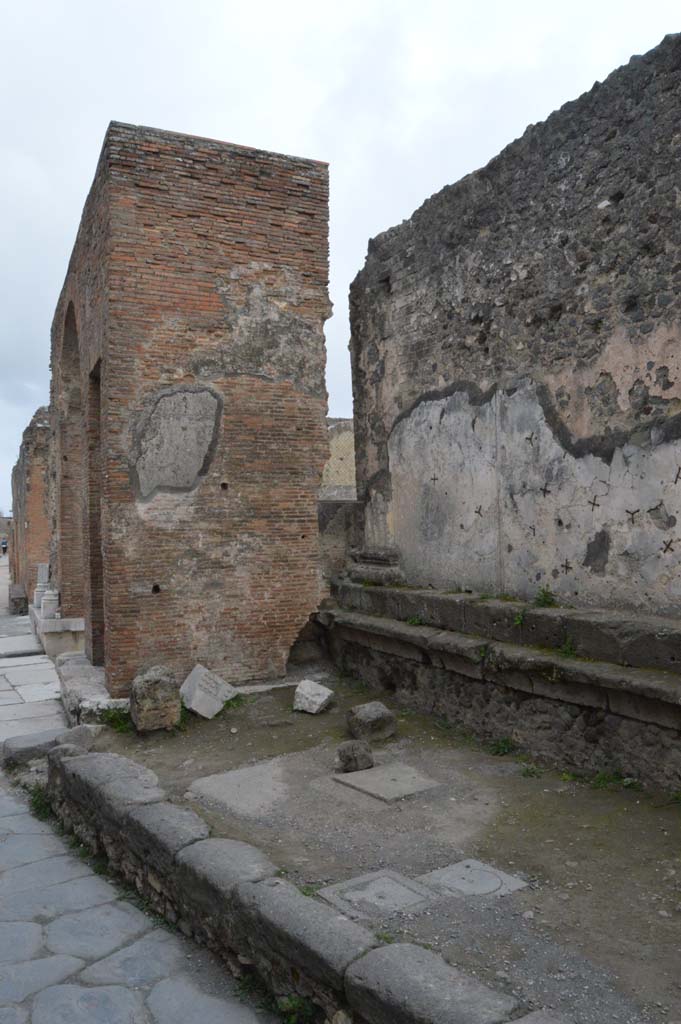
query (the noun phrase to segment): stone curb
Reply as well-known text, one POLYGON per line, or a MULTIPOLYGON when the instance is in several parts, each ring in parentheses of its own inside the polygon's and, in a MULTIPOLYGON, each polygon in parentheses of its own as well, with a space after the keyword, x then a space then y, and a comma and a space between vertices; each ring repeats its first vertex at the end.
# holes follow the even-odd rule
POLYGON ((461 633, 440 630, 435 627, 411 625, 402 621, 338 609, 323 612, 333 625, 371 638, 372 647, 396 654, 402 649, 407 658, 409 649, 425 652, 429 660, 464 675, 564 701, 608 708, 615 713, 675 729, 681 729, 681 675, 656 669, 628 668, 608 662, 588 661, 563 655, 558 651, 536 650, 522 645, 491 641, 461 633), (618 702, 630 697, 631 705, 627 713, 618 710, 618 702))
POLYGON ((61 744, 70 744, 80 748, 78 753, 84 753, 89 750, 99 731, 98 727, 84 725, 69 729, 62 727, 50 730, 8 738, 1 746, 0 762, 3 766, 12 767, 23 765, 35 758, 45 757, 50 749, 61 744))
POLYGON ((135 762, 115 754, 81 754, 70 745, 56 745, 48 752, 48 792, 54 811, 67 830, 73 831, 92 852, 106 855, 112 867, 139 891, 156 910, 187 935, 215 950, 238 975, 249 965, 276 996, 295 994, 322 1007, 328 1019, 347 1019, 353 1024, 505 1024, 518 1009, 516 1001, 494 991, 449 966, 440 956, 414 945, 381 945, 373 934, 332 908, 302 893, 289 882, 276 877, 277 867, 257 848, 235 840, 208 837, 207 823, 192 811, 168 802, 155 774, 135 762))

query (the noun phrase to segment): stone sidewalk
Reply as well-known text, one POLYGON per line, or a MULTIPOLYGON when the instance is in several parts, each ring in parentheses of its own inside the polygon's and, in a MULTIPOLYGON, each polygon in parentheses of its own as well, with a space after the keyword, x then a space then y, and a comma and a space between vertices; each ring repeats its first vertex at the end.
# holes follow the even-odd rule
POLYGON ((9 568, 7 556, 0 556, 0 743, 11 737, 66 727, 66 720, 59 697, 60 691, 58 678, 52 661, 44 655, 27 616, 10 616, 8 605, 9 568))
POLYGON ((163 927, 127 899, 108 880, 97 876, 86 862, 70 850, 66 842, 46 824, 36 819, 18 794, 10 791, 5 777, 0 772, 0 1024, 186 1024, 191 1021, 212 1024, 273 1024, 275 1018, 242 1002, 224 967, 205 951, 163 927))

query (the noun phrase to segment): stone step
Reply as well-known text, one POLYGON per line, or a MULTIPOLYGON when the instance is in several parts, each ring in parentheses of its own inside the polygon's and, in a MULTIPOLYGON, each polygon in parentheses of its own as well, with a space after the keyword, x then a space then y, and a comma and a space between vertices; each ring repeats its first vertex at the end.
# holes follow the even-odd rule
POLYGON ((331 634, 331 646, 334 631, 340 631, 343 640, 434 669, 442 669, 463 677, 586 708, 596 708, 615 715, 677 731, 681 730, 681 678, 678 674, 658 669, 627 667, 606 662, 563 656, 557 651, 541 650, 524 645, 493 641, 431 626, 413 625, 400 620, 368 615, 336 607, 318 612, 318 618, 331 634))
POLYGON ((625 666, 655 669, 681 674, 681 621, 663 617, 596 608, 538 607, 530 603, 489 598, 467 593, 450 593, 404 587, 369 585, 348 581, 334 583, 333 596, 340 607, 348 610, 471 635, 494 641, 547 649, 573 651, 578 657, 625 666))

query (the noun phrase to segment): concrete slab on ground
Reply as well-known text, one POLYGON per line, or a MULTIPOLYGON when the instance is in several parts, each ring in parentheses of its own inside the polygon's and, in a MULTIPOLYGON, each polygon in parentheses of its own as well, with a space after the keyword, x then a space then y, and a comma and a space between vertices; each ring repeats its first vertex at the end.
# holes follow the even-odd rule
POLYGON ((389 764, 361 771, 334 776, 334 781, 340 784, 359 791, 384 802, 390 803, 414 796, 440 786, 441 783, 423 774, 411 766, 398 762, 393 762, 389 764))
POLYGON ((318 894, 322 898, 350 916, 377 913, 387 915, 402 911, 413 911, 422 909, 438 897, 433 890, 396 872, 385 870, 371 873, 321 889, 318 894))

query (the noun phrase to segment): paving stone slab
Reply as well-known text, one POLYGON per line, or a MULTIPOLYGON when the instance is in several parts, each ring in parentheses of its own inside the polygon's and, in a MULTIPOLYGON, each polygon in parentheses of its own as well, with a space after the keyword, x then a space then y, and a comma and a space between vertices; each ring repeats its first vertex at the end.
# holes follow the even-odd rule
POLYGON ((151 932, 129 945, 90 966, 79 975, 79 979, 88 984, 105 985, 123 984, 132 987, 148 987, 167 977, 178 974, 183 967, 187 967, 190 953, 196 952, 186 943, 162 928, 151 932))
POLYGON ((14 797, 4 794, 0 795, 0 818, 6 816, 21 814, 26 812, 26 804, 18 802, 14 797))
MULTIPOLYGON (((46 699, 34 703, 15 705, 0 708, 0 722, 4 723, 30 719, 41 718, 61 715, 61 705, 58 700, 50 699, 46 699)), ((30 731, 36 731, 32 725, 30 731)), ((25 727, 24 731, 28 731, 25 727)))
POLYGON ((23 835, 10 835, 0 841, 0 872, 49 858, 62 855, 64 851, 64 846, 60 839, 53 834, 23 835))
MULTIPOLYGON (((74 974, 84 966, 84 961, 70 956, 57 955, 7 966, 0 967, 0 1004, 21 1003, 29 996, 49 986, 57 984, 74 974)), ((49 1024, 56 1024, 53 1020, 49 1024)))
POLYGON ((0 921, 34 921, 45 922, 59 916, 115 901, 119 897, 113 887, 102 879, 90 873, 87 876, 29 891, 20 891, 0 899, 0 921))
POLYGON ((394 944, 373 950, 349 967, 346 977, 346 993, 351 1006, 374 1024, 414 1024, 418 1021, 430 1024, 503 1024, 517 1008, 516 1000, 496 992, 452 967, 439 956, 424 948, 409 944, 394 944))
MULTIPOLYGON (((23 735, 28 732, 45 731, 58 728, 64 729, 66 724, 64 713, 60 706, 57 712, 48 712, 40 717, 31 718, 30 722, 20 719, 7 722, 0 716, 0 743, 10 738, 23 735)), ((35 708, 42 708, 47 703, 51 705, 56 702, 44 702, 39 704, 31 705, 35 708)))
POLYGON ((47 927, 45 941, 46 947, 53 952, 82 957, 91 960, 106 956, 122 945, 132 941, 152 927, 152 922, 147 916, 128 903, 118 902, 92 908, 57 918, 47 927))
POLYGON ((195 780, 189 788, 189 794, 232 812, 249 817, 264 817, 279 804, 288 798, 289 788, 284 779, 284 765, 282 759, 276 758, 258 764, 215 774, 195 780))
POLYGON ((25 1024, 28 1020, 28 1011, 19 1007, 7 1006, 9 1007, 0 1007, 0 1024, 25 1024))
POLYGON ((41 644, 33 634, 24 634, 16 636, 6 636, 0 637, 0 658, 7 658, 20 655, 41 654, 43 653, 41 644))
POLYGON ((323 888, 316 894, 349 915, 363 914, 374 915, 378 912, 387 915, 401 911, 415 911, 421 909, 434 900, 434 894, 432 890, 393 871, 385 870, 371 873, 323 888))
POLYGON ((91 870, 84 862, 69 855, 62 855, 8 870, 0 878, 0 900, 15 893, 35 890, 92 874, 91 870))
POLYGON ((394 762, 387 765, 347 774, 333 776, 334 781, 340 784, 359 791, 387 803, 393 802, 422 793, 442 785, 441 783, 400 762, 394 762))
POLYGON ((40 993, 33 1001, 32 1024, 145 1024, 146 1019, 141 995, 119 986, 88 988, 75 984, 53 986, 40 993))
POLYGON ((510 875, 488 864, 470 858, 420 876, 416 881, 446 893, 470 896, 480 896, 485 895, 504 896, 527 886, 527 882, 515 876, 510 875))
POLYGON ((27 812, 22 814, 10 815, 4 817, 0 817, 0 837, 11 835, 38 835, 53 834, 50 826, 47 822, 40 821, 27 812))
POLYGON ((37 956, 42 946, 42 927, 36 923, 26 922, 4 923, 0 931, 0 963, 14 963, 28 960, 37 956))
POLYGON ((246 1006, 236 998, 217 998, 204 992, 185 978, 174 978, 165 980, 156 985, 148 999, 148 1006, 151 1012, 154 1024, 188 1024, 191 1020, 202 1024, 260 1024, 263 1018, 252 1009, 246 1006))

